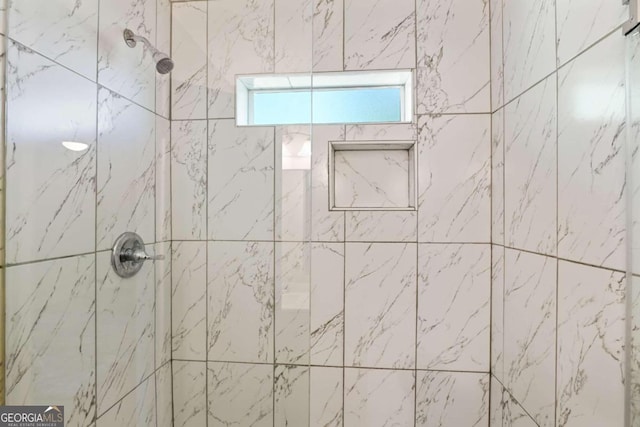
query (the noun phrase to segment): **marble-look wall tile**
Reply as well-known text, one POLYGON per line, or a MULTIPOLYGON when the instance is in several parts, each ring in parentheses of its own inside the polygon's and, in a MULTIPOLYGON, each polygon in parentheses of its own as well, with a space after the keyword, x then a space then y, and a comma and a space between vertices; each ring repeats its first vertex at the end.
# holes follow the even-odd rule
POLYGON ((6 214, 6 260, 8 264, 90 252, 95 249, 94 230, 95 226, 96 120, 96 85, 34 53, 30 50, 10 41, 7 58, 7 105, 6 214), (63 141, 84 142, 89 147, 84 151, 70 151, 62 145, 63 141), (38 121, 38 126, 34 126, 34 116, 38 121))
POLYGON ((513 397, 512 397, 505 388, 503 395, 503 399, 502 403, 503 407, 503 427, 539 427, 538 425, 513 397))
POLYGON ((492 245, 491 295, 491 373, 500 381, 505 382, 504 349, 504 333, 505 319, 504 315, 505 265, 505 248, 502 246, 492 245))
POLYGON ((146 243, 154 242, 155 233, 154 217, 155 213, 155 155, 156 139, 155 132, 156 116, 147 110, 106 89, 100 89, 98 93, 98 170, 97 187, 98 191, 97 210, 97 250, 110 249, 118 236, 127 231, 138 233, 146 243))
POLYGON ((346 221, 346 241, 353 241, 384 242, 417 242, 417 212, 392 211, 388 212, 378 211, 345 211, 346 221))
POLYGON ((240 74, 265 73, 274 72, 275 61, 274 42, 274 0, 259 1, 249 0, 222 0, 209 3, 208 24, 208 118, 231 118, 235 116, 235 75, 240 74))
POLYGON ((503 0, 489 0, 490 16, 491 51, 490 55, 491 67, 491 110, 495 111, 504 105, 504 74, 503 51, 503 0))
POLYGON ((505 222, 505 186, 504 163, 505 156, 504 123, 504 109, 501 109, 492 115, 492 146, 491 163, 492 179, 491 184, 492 216, 492 233, 491 242, 495 244, 504 244, 505 222))
POLYGON ((173 367, 173 377, 174 415, 174 425, 177 427, 189 426, 198 427, 205 426, 207 422, 206 395, 206 362, 182 361, 172 361, 173 367))
POLYGON ((172 223, 171 212, 172 208, 171 199, 171 122, 163 117, 156 116, 156 191, 155 196, 156 206, 156 210, 155 214, 156 218, 156 242, 171 241, 171 221, 172 223))
POLYGON ((612 35, 559 71, 558 118, 559 135, 558 144, 558 194, 562 195, 558 202, 558 257, 621 270, 625 269, 624 239, 625 233, 625 176, 624 139, 620 135, 624 133, 625 113, 625 39, 616 33, 612 35))
POLYGON ((176 66, 171 74, 172 84, 172 107, 171 111, 173 120, 196 119, 207 119, 207 6, 209 2, 197 1, 176 3, 172 5, 172 56, 176 66))
POLYGON ((488 0, 454 0, 447 2, 436 0, 418 0, 416 4, 417 18, 417 114, 436 113, 463 113, 490 112, 491 106, 490 27, 489 4, 488 0))
POLYGON ((172 246, 172 354, 174 359, 206 360, 206 336, 207 332, 206 317, 207 255, 206 242, 185 242, 173 241, 172 246))
POLYGON ((151 41, 156 41, 156 0, 112 0, 108 2, 102 1, 99 8, 98 83, 112 90, 122 96, 152 111, 155 110, 156 86, 156 73, 155 62, 150 51, 139 44, 134 48, 130 48, 123 40, 123 30, 128 28, 138 35, 144 36, 151 41))
POLYGON ((558 279, 557 417, 556 425, 560 427, 593 427, 605 425, 623 425, 624 411, 624 388, 623 379, 624 349, 625 281, 624 274, 588 266, 560 261, 558 279))
POLYGON ((96 427, 111 427, 115 426, 122 427, 128 427, 151 426, 156 425, 156 407, 155 384, 155 377, 152 375, 142 383, 134 390, 112 407, 103 415, 97 420, 96 427))
POLYGON ((310 332, 311 336, 310 363, 314 365, 322 365, 341 366, 343 362, 344 318, 344 244, 330 243, 313 243, 311 247, 311 271, 310 332))
POLYGON ((557 14, 557 48, 558 66, 565 64, 575 56, 626 21, 629 17, 628 6, 623 5, 623 2, 613 2, 606 0, 556 0, 557 14))
POLYGON ((87 0, 83 1, 69 0, 44 1, 38 0, 11 0, 9 4, 9 36, 14 40, 92 80, 96 80, 98 14, 98 0, 87 0))
POLYGON ((274 244, 265 242, 210 242, 208 253, 208 335, 208 360, 225 360, 247 362, 273 363, 274 299, 274 244))
MULTIPOLYGON (((156 43, 157 47, 160 51, 172 56, 171 42, 172 32, 172 6, 170 0, 157 0, 157 22, 156 43)), ((171 74, 163 74, 156 73, 156 99, 155 112, 162 117, 169 119, 171 116, 171 74)))
POLYGON ((556 75, 554 74, 527 92, 505 107, 505 156, 504 161, 505 173, 504 177, 505 193, 505 244, 510 247, 551 255, 556 254, 557 238, 556 216, 557 212, 557 191, 556 187, 557 169, 557 146, 556 75))
POLYGON ((491 115, 452 115, 450 116, 419 116, 419 153, 418 162, 419 188, 418 237, 420 242, 489 242, 491 221, 491 115))
POLYGON ((484 427, 488 425, 489 411, 489 374, 456 372, 439 372, 417 371, 416 425, 423 426, 453 426, 484 427))
POLYGON ((346 368, 344 382, 344 426, 361 426, 373 424, 379 426, 407 426, 414 425, 415 405, 415 371, 377 370, 346 368))
POLYGON ((171 316, 172 306, 171 302, 172 296, 172 287, 171 283, 172 277, 172 244, 169 242, 156 243, 156 253, 164 256, 164 260, 154 261, 156 287, 155 292, 155 317, 156 338, 155 349, 156 367, 159 367, 171 360, 172 356, 171 348, 172 344, 172 320, 171 316))
MULTIPOLYGON (((148 262, 134 277, 127 279, 119 278, 111 266, 109 251, 97 253, 97 323, 97 372, 98 412, 99 416, 137 386, 154 371, 154 361, 152 356, 154 349, 154 267, 148 262)), ((152 245, 147 245, 147 250, 152 253, 156 253, 152 245)))
POLYGON ((199 120, 197 121, 173 121, 171 135, 171 151, 172 159, 171 166, 172 236, 173 240, 201 240, 206 239, 207 216, 207 154, 208 147, 207 136, 207 121, 199 120))
POLYGON ((313 41, 312 24, 314 0, 274 0, 275 12, 274 26, 275 36, 275 73, 310 73, 312 69, 313 41))
POLYGON ((418 322, 417 365, 419 369, 427 369, 489 372, 490 329, 491 255, 489 245, 476 245, 470 244, 460 245, 420 244, 418 249, 418 322))
POLYGON ((173 403, 172 368, 172 363, 166 363, 156 371, 155 375, 156 387, 156 411, 157 427, 173 427, 173 403))
POLYGON ((232 363, 217 363, 209 362, 208 367, 208 426, 213 427, 219 427, 233 425, 249 425, 257 427, 273 427, 273 399, 274 367, 270 365, 236 364, 232 363))
POLYGON ((345 364, 351 366, 386 368, 413 368, 415 364, 416 292, 416 244, 386 243, 346 243, 345 286, 345 364))
POLYGON ((304 426, 309 424, 310 388, 310 371, 309 367, 299 366, 275 365, 274 392, 275 394, 274 399, 275 406, 274 411, 275 426, 304 426))
POLYGON ((539 255, 507 249, 505 255, 504 308, 504 346, 505 384, 511 393, 522 405, 540 426, 554 426, 555 403, 556 311, 556 285, 557 263, 556 259, 539 255))
POLYGON ((503 388, 500 382, 492 375, 490 381, 490 397, 489 420, 489 427, 503 427, 504 406, 503 403, 503 388))
POLYGON ((504 79, 505 103, 511 100, 555 70, 556 66, 555 39, 555 0, 542 0, 533 2, 515 1, 504 1, 503 8, 503 24, 504 34, 503 38, 504 60, 504 79))
POLYGON ((343 368, 321 367, 310 367, 310 427, 343 427, 343 368))
POLYGON ((344 10, 344 0, 314 0, 315 7, 314 8, 312 21, 313 31, 312 47, 313 55, 313 72, 332 71, 343 71, 344 53, 343 54, 344 43, 344 18, 343 14, 344 10))
POLYGON ((208 198, 209 210, 209 239, 246 240, 273 240, 274 192, 274 128, 253 127, 249 128, 236 128, 233 120, 217 120, 209 122, 208 198))
POLYGON ((95 264, 93 255, 83 256, 12 267, 6 269, 6 282, 13 285, 6 287, 6 405, 22 405, 54 401, 65 406, 66 426, 85 426, 95 419, 96 413, 95 378, 95 264))
MULTIPOLYGON (((354 124, 345 126, 345 140, 360 140, 371 141, 380 140, 384 141, 389 140, 400 140, 407 141, 416 140, 418 135, 418 130, 415 123, 399 123, 397 124, 354 124)), ((317 129, 314 125, 314 131, 317 129)))

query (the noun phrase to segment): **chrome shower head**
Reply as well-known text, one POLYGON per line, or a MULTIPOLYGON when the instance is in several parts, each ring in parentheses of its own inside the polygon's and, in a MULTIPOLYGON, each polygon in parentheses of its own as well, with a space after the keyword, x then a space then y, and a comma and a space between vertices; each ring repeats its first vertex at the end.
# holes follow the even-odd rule
POLYGON ((156 70, 161 74, 168 74, 174 69, 174 63, 170 57, 166 54, 161 52, 150 43, 145 37, 136 35, 129 29, 125 29, 123 34, 126 44, 133 49, 137 44, 137 42, 142 42, 149 51, 151 51, 153 59, 156 64, 156 70))

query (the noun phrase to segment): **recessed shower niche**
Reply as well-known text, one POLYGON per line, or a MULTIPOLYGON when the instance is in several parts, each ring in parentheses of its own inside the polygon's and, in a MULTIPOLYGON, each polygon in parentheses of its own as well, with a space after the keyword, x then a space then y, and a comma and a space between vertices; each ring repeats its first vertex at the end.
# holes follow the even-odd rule
POLYGON ((329 143, 329 196, 330 210, 370 210, 409 211, 416 210, 417 190, 416 178, 417 160, 415 149, 416 141, 334 141, 329 143))

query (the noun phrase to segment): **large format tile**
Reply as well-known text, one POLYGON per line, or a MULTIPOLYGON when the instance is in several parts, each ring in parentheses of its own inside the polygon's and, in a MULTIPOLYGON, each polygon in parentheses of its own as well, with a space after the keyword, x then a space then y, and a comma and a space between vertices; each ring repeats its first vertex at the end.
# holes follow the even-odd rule
POLYGON ((492 210, 491 217, 492 221, 491 230, 492 234, 491 239, 491 243, 498 244, 504 244, 505 224, 505 162, 504 115, 504 109, 501 109, 492 115, 492 130, 491 175, 491 200, 492 210))
MULTIPOLYGON (((171 48, 172 26, 172 8, 170 0, 157 0, 157 22, 156 45, 159 50, 171 56, 174 55, 171 48)), ((171 74, 165 74, 163 75, 158 73, 156 76, 156 96, 155 111, 159 116, 169 119, 171 116, 171 74)))
POLYGON ((275 365, 274 392, 274 418, 276 426, 303 426, 309 424, 310 389, 310 369, 306 366, 299 366, 275 365))
POLYGON ((489 427, 503 427, 503 417, 504 413, 503 396, 504 391, 501 383, 492 375, 490 381, 490 397, 489 420, 489 427))
POLYGON ((163 117, 156 116, 156 191, 155 195, 156 207, 155 215, 156 221, 156 242, 171 241, 171 225, 172 220, 171 215, 172 206, 171 193, 171 122, 163 117))
POLYGON ((393 211, 386 212, 382 211, 349 211, 345 213, 346 217, 346 241, 377 242, 417 242, 417 212, 393 211))
POLYGON ((339 427, 343 427, 343 368, 317 367, 310 367, 310 426, 339 427))
POLYGON ((155 375, 156 387, 156 407, 157 427, 173 427, 173 400, 172 377, 172 363, 166 363, 156 371, 155 375))
POLYGON ((7 139, 6 180, 6 262, 12 263, 91 252, 95 249, 94 232, 95 225, 96 123, 96 85, 13 42, 9 42, 7 62, 7 139), (70 151, 61 144, 65 141, 80 142, 89 145, 85 151, 70 151), (38 121, 38 126, 34 126, 34 116, 38 121))
POLYGON ((150 426, 156 425, 156 406, 155 383, 155 377, 151 376, 110 409, 97 420, 96 427, 111 427, 115 426, 122 427, 127 427, 150 426))
POLYGON ((154 262, 155 272, 155 308, 155 322, 156 334, 155 353, 156 367, 159 367, 172 359, 172 353, 171 349, 172 343, 172 287, 171 283, 172 277, 172 253, 171 249, 172 245, 170 242, 163 242, 155 245, 157 254, 163 255, 164 259, 154 262))
POLYGON ((490 14, 490 32, 491 44, 490 49, 491 77, 490 81, 491 85, 491 111, 495 111, 504 105, 504 74, 503 51, 503 0, 489 0, 490 14))
POLYGON ((504 368, 504 328, 505 324, 504 309, 505 271, 505 247, 492 244, 491 297, 491 373, 500 381, 504 382, 504 368))
POLYGON ((344 0, 316 0, 315 5, 312 24, 313 28, 313 41, 312 45, 313 53, 313 72, 326 71, 343 71, 344 56, 343 52, 344 46, 344 26, 343 24, 344 0))
POLYGON ((210 242, 208 252, 208 334, 208 360, 225 360, 234 361, 272 363, 274 356, 273 332, 274 326, 274 243, 250 242, 210 242))
POLYGON ((274 42, 275 50, 275 73, 310 73, 312 69, 313 44, 313 29, 312 22, 314 1, 304 0, 274 0, 275 10, 274 26, 275 38, 274 42))
POLYGON ((174 425, 179 427, 186 426, 200 427, 206 425, 207 421, 206 404, 206 362, 182 361, 173 361, 173 379, 174 415, 174 425))
POLYGON ((433 113, 458 113, 489 112, 491 108, 490 71, 490 50, 489 5, 487 0, 456 0, 445 2, 438 0, 419 0, 416 4, 417 10, 417 68, 417 85, 418 114, 433 113))
POLYGON ((352 366, 387 368, 413 368, 415 364, 416 290, 416 244, 384 243, 347 243, 346 248, 345 281, 345 365, 352 366))
POLYGON ((89 255, 20 266, 10 267, 6 270, 6 282, 12 286, 6 286, 6 405, 42 404, 54 401, 65 406, 66 426, 86 426, 96 417, 95 374, 95 274, 94 255, 89 255))

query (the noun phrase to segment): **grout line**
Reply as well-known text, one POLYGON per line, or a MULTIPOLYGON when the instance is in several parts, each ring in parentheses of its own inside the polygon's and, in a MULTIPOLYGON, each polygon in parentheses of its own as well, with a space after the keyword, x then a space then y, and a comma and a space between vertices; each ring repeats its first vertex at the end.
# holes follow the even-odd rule
MULTIPOLYGON (((208 238, 209 234, 209 163, 210 121, 206 120, 205 150, 205 169, 204 173, 205 187, 205 222, 204 226, 205 230, 205 237, 208 238)), ((208 360, 209 352, 209 245, 208 241, 205 245, 205 356, 208 360)), ((205 81, 206 88, 204 96, 205 98, 205 114, 208 118, 209 98, 209 87, 208 89, 209 76, 209 1, 205 5, 206 26, 205 33, 205 44, 206 48, 205 63, 205 81)), ((208 363, 205 362, 204 366, 205 370, 205 426, 209 426, 209 398, 208 363)))
MULTIPOLYGON (((555 315, 554 342, 555 346, 554 357, 554 417, 553 422, 557 424, 558 416, 558 404, 559 400, 558 391, 558 362, 559 348, 558 344, 559 318, 559 262, 556 258, 555 267, 556 271, 555 292, 555 315)), ((556 180, 555 184, 556 196, 556 204, 555 208, 556 218, 556 255, 559 254, 559 240, 560 236, 559 227, 559 170, 560 166, 559 159, 559 131, 560 127, 559 106, 559 73, 556 69, 555 76, 556 89, 555 93, 556 97, 555 102, 556 130, 555 138, 556 158, 556 180)), ((558 30, 557 4, 554 3, 555 15, 555 34, 554 43, 556 62, 558 66, 558 54, 557 50, 558 30)))
MULTIPOLYGON (((94 402, 95 409, 94 418, 94 422, 97 421, 98 415, 98 354, 98 282, 98 274, 97 270, 98 260, 98 179, 99 170, 98 167, 99 145, 99 97, 100 89, 98 85, 95 92, 96 98, 95 135, 95 168, 94 191, 94 250, 93 254, 94 268, 94 335, 95 339, 94 346, 94 402)), ((100 20, 100 7, 103 0, 98 0, 97 7, 97 20, 98 28, 96 36, 96 52, 99 52, 100 34, 99 28, 100 20)), ((98 80, 98 59, 96 56, 96 83, 98 80)))

